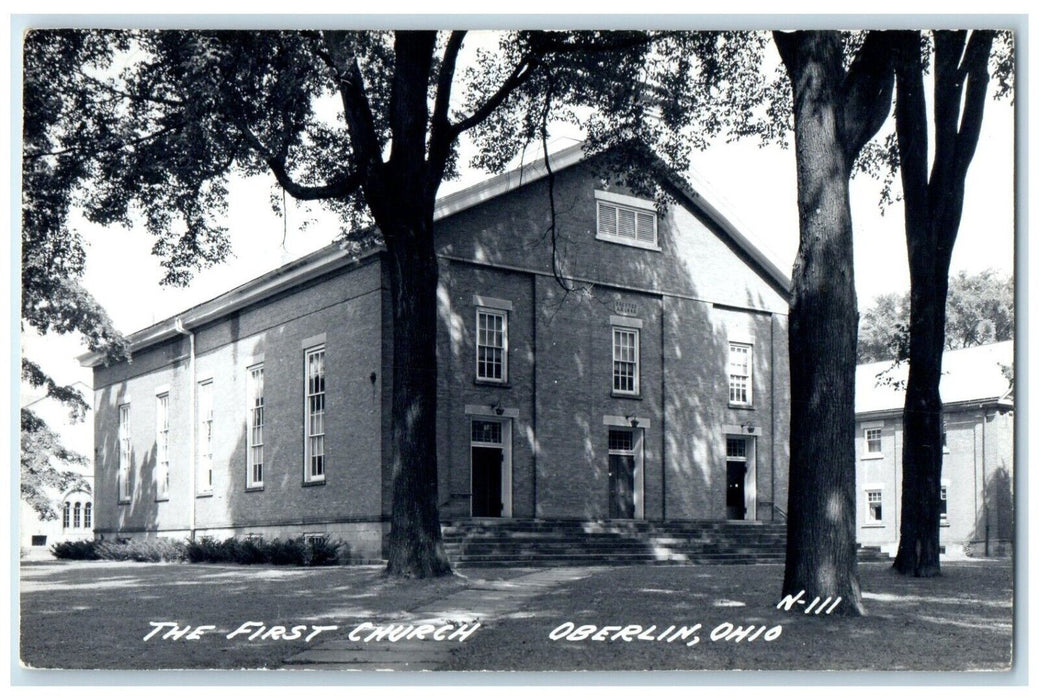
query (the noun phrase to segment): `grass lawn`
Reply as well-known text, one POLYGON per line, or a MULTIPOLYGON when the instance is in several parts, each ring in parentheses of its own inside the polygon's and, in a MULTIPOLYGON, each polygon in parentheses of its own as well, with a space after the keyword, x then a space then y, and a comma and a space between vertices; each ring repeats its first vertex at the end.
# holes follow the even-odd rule
MULTIPOLYGON (((859 566, 868 617, 848 618, 776 610, 782 566, 656 566, 599 568, 584 579, 563 583, 541 595, 514 604, 508 613, 489 620, 446 658, 447 670, 720 670, 727 669, 938 670, 1007 669, 1011 661, 1013 569, 1008 561, 944 563, 942 578, 923 580, 896 576, 883 562, 859 566), (700 624, 699 643, 688 647, 685 641, 585 641, 550 640, 549 633, 566 622, 602 627, 637 625, 658 637, 667 627, 700 624), (711 641, 711 630, 723 623, 783 630, 769 642, 764 631, 753 641, 711 641)), ((386 578, 379 567, 310 568, 65 561, 23 564, 21 571, 21 661, 38 668, 150 669, 277 668, 289 657, 325 642, 340 644, 354 625, 361 621, 406 622, 411 612, 469 587, 477 593, 476 581, 455 577, 431 581, 399 581, 386 578), (248 620, 272 625, 340 625, 313 640, 227 639, 226 635, 248 620), (161 639, 162 631, 145 642, 152 621, 217 627, 196 641, 161 639)), ((503 579, 532 570, 463 570, 474 579, 503 579)))
POLYGON ((308 568, 253 566, 51 561, 21 565, 21 660, 29 667, 77 669, 272 668, 281 666, 284 659, 333 634, 325 631, 311 642, 257 639, 244 644, 245 634, 229 641, 225 636, 247 620, 276 625, 343 625, 359 619, 402 617, 407 610, 466 587, 466 580, 457 577, 428 581, 394 581, 383 576, 381 567, 334 567, 308 568), (161 640, 162 630, 145 643, 142 638, 153 630, 149 622, 177 621, 181 626, 211 624, 217 628, 195 640, 161 640))
POLYGON ((860 575, 868 616, 862 619, 808 614, 775 610, 782 577, 781 565, 742 566, 638 567, 615 568, 557 589, 529 602, 522 611, 496 622, 459 647, 449 665, 454 670, 727 670, 941 670, 1008 669, 1011 661, 1013 570, 1009 561, 943 563, 943 577, 923 580, 898 576, 884 563, 861 564, 860 575), (551 641, 548 634, 568 620, 576 625, 655 626, 658 635, 669 626, 702 624, 699 643, 691 647, 680 641, 551 641), (765 642, 763 633, 754 641, 710 641, 711 630, 726 621, 735 625, 782 626, 780 637, 765 642))

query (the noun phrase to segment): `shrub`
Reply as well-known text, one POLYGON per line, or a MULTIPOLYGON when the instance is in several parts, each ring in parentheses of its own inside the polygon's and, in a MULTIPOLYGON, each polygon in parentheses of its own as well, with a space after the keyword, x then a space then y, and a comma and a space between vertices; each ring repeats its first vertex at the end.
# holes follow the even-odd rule
POLYGON ((204 535, 193 541, 176 541, 164 538, 95 541, 91 540, 59 543, 52 546, 51 550, 57 558, 151 562, 169 562, 261 564, 308 566, 324 566, 350 562, 349 545, 335 540, 295 538, 270 540, 229 538, 222 541, 204 535))
POLYGON ((95 541, 91 540, 82 540, 80 541, 69 541, 57 543, 51 546, 51 551, 54 556, 59 559, 86 560, 96 560, 102 557, 96 552, 95 541))
POLYGON ((155 562, 176 562, 185 560, 186 543, 182 541, 177 541, 164 538, 154 538, 152 539, 134 539, 122 541, 101 541, 96 543, 96 551, 102 559, 122 561, 155 562))

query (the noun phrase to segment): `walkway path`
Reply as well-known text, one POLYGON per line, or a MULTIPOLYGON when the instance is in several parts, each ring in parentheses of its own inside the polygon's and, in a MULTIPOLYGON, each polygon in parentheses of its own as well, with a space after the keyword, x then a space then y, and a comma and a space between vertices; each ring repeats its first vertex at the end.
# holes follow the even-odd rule
MULTIPOLYGON (((474 582, 471 587, 408 612, 407 616, 401 619, 370 621, 378 625, 452 625, 458 630, 464 624, 482 626, 473 632, 474 636, 498 619, 520 610, 527 601, 562 584, 583 578, 597 571, 599 567, 561 567, 542 569, 499 580, 483 580, 470 573, 474 582)), ((305 665, 318 670, 364 670, 369 671, 392 670, 436 670, 465 641, 403 640, 397 642, 379 641, 352 641, 343 634, 339 637, 321 643, 285 661, 291 667, 305 665)))

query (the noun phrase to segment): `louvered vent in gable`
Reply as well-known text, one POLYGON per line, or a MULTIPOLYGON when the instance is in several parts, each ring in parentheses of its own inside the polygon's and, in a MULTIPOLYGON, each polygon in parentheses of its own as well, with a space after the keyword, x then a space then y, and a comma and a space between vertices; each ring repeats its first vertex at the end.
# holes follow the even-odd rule
POLYGON ((657 218, 653 202, 615 193, 596 190, 597 208, 597 239, 639 247, 659 250, 657 235, 657 218))

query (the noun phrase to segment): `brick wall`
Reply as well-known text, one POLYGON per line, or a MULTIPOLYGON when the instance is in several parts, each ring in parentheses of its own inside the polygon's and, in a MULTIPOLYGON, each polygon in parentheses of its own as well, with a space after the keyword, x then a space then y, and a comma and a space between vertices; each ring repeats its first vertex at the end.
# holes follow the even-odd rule
MULTIPOLYGON (((175 340, 135 357, 133 363, 100 369, 95 373, 97 418, 97 481, 99 491, 97 525, 100 532, 130 534, 144 531, 175 535, 186 534, 191 528, 191 506, 195 505, 195 527, 200 533, 233 531, 245 534, 279 528, 284 535, 329 532, 330 523, 367 523, 379 541, 385 504, 377 485, 382 477, 383 419, 383 362, 380 339, 383 322, 383 304, 379 264, 372 262, 323 279, 195 331, 195 368, 190 367, 187 338, 175 340), (304 344, 307 339, 325 344, 326 398, 324 483, 304 485, 304 344), (191 486, 192 442, 191 405, 193 373, 195 383, 211 379, 213 398, 213 487, 210 494, 195 497, 191 486), (262 489, 246 489, 247 370, 260 362, 264 371, 264 476, 262 489), (155 501, 155 389, 167 385, 170 403, 170 500, 155 501), (118 406, 130 396, 135 475, 133 499, 127 504, 116 504, 118 461, 118 406)), ((200 480, 195 491, 204 491, 200 480)))

